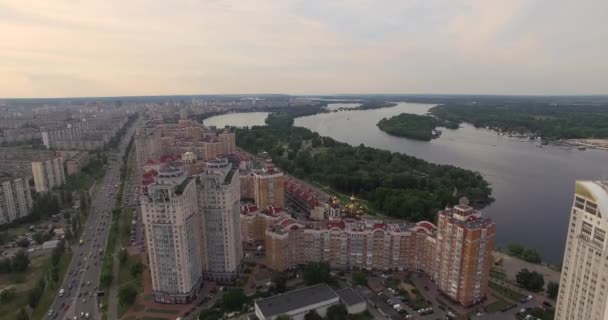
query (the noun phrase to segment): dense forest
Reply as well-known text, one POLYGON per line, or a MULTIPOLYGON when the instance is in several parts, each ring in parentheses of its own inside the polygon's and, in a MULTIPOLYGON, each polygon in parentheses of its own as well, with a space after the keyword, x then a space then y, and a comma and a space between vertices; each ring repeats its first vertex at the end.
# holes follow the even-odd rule
POLYGON ((367 200, 373 208, 392 216, 416 221, 424 219, 433 220, 437 210, 448 204, 453 204, 462 196, 467 196, 475 207, 482 207, 493 201, 489 185, 478 173, 446 165, 437 165, 412 157, 401 154, 368 147, 361 145, 356 147, 336 141, 328 137, 322 137, 308 129, 292 126, 293 120, 290 114, 275 114, 267 120, 268 126, 237 129, 237 146, 253 153, 268 152, 272 158, 273 162, 288 173, 302 179, 326 185, 342 193, 354 193, 360 198, 367 200))
POLYGON ((487 127, 497 130, 527 134, 532 134, 549 139, 603 138, 608 138, 608 105, 581 105, 577 104, 567 105, 560 105, 544 103, 514 103, 512 104, 450 104, 440 105, 431 109, 431 113, 441 119, 458 123, 465 122, 470 123, 477 127, 487 127))
POLYGON ((431 116, 402 113, 387 119, 387 118, 381 119, 377 124, 380 130, 384 131, 392 135, 419 140, 428 141, 439 136, 433 132, 439 126, 452 128, 456 129, 459 125, 448 121, 444 121, 431 116))

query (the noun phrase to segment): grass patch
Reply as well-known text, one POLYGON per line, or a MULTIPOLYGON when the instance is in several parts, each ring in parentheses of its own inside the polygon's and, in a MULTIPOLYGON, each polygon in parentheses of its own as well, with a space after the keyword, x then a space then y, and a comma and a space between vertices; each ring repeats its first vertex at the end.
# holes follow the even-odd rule
MULTIPOLYGON (((59 281, 55 284, 48 282, 43 294, 39 302, 37 307, 33 311, 29 319, 43 319, 46 313, 52 304, 57 293, 59 288, 59 284, 63 283, 63 279, 68 268, 72 257, 71 253, 64 253, 59 261, 58 267, 59 273, 59 281)), ((50 257, 47 264, 47 268, 51 268, 51 262, 50 257)))
POLYGON ((145 300, 143 301, 149 301, 153 300, 153 295, 151 294, 147 294, 149 295, 144 295, 143 299, 145 300))
POLYGON ((168 314, 175 314, 178 312, 174 310, 158 309, 148 309, 147 312, 155 313, 168 314))
POLYGON ((499 293, 503 296, 517 302, 521 299, 527 296, 514 290, 498 284, 498 283, 491 281, 489 283, 489 287, 499 293))
POLYGON ((498 300, 494 302, 485 306, 485 308, 484 308, 487 313, 496 313, 501 311, 509 306, 509 304, 503 300, 498 300))

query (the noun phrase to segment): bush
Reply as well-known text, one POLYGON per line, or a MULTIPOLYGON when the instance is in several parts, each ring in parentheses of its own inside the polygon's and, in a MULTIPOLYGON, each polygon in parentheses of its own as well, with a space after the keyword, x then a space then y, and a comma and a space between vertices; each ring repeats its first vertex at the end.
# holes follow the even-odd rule
POLYGON ((122 288, 121 288, 119 292, 119 303, 124 306, 129 306, 133 304, 137 295, 137 290, 130 285, 127 286, 122 288))
POLYGON ((11 287, 4 290, 0 293, 0 303, 5 304, 13 300, 16 296, 16 291, 15 287, 11 287))
POLYGON ((516 276, 516 280, 518 284, 524 288, 534 292, 538 292, 542 290, 544 286, 544 279, 543 275, 535 271, 531 272, 525 268, 521 270, 516 276))
POLYGON ((353 273, 352 279, 353 277, 353 282, 358 285, 366 285, 367 283, 367 276, 365 272, 360 271, 353 273))

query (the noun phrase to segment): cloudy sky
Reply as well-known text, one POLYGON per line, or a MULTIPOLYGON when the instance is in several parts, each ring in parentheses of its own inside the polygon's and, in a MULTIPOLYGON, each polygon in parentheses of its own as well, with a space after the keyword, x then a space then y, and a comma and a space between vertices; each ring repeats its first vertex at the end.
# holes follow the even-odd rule
POLYGON ((444 0, 88 0, 0 0, 0 97, 38 97, 242 93, 459 93, 502 94, 608 94, 608 0, 444 0))

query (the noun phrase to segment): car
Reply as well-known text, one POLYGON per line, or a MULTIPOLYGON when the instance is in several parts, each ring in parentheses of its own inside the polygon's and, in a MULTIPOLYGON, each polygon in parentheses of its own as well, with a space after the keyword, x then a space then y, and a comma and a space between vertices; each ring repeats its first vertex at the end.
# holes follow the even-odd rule
POLYGON ((47 314, 47 316, 50 316, 48 317, 52 316, 53 312, 53 309, 50 309, 47 314))

